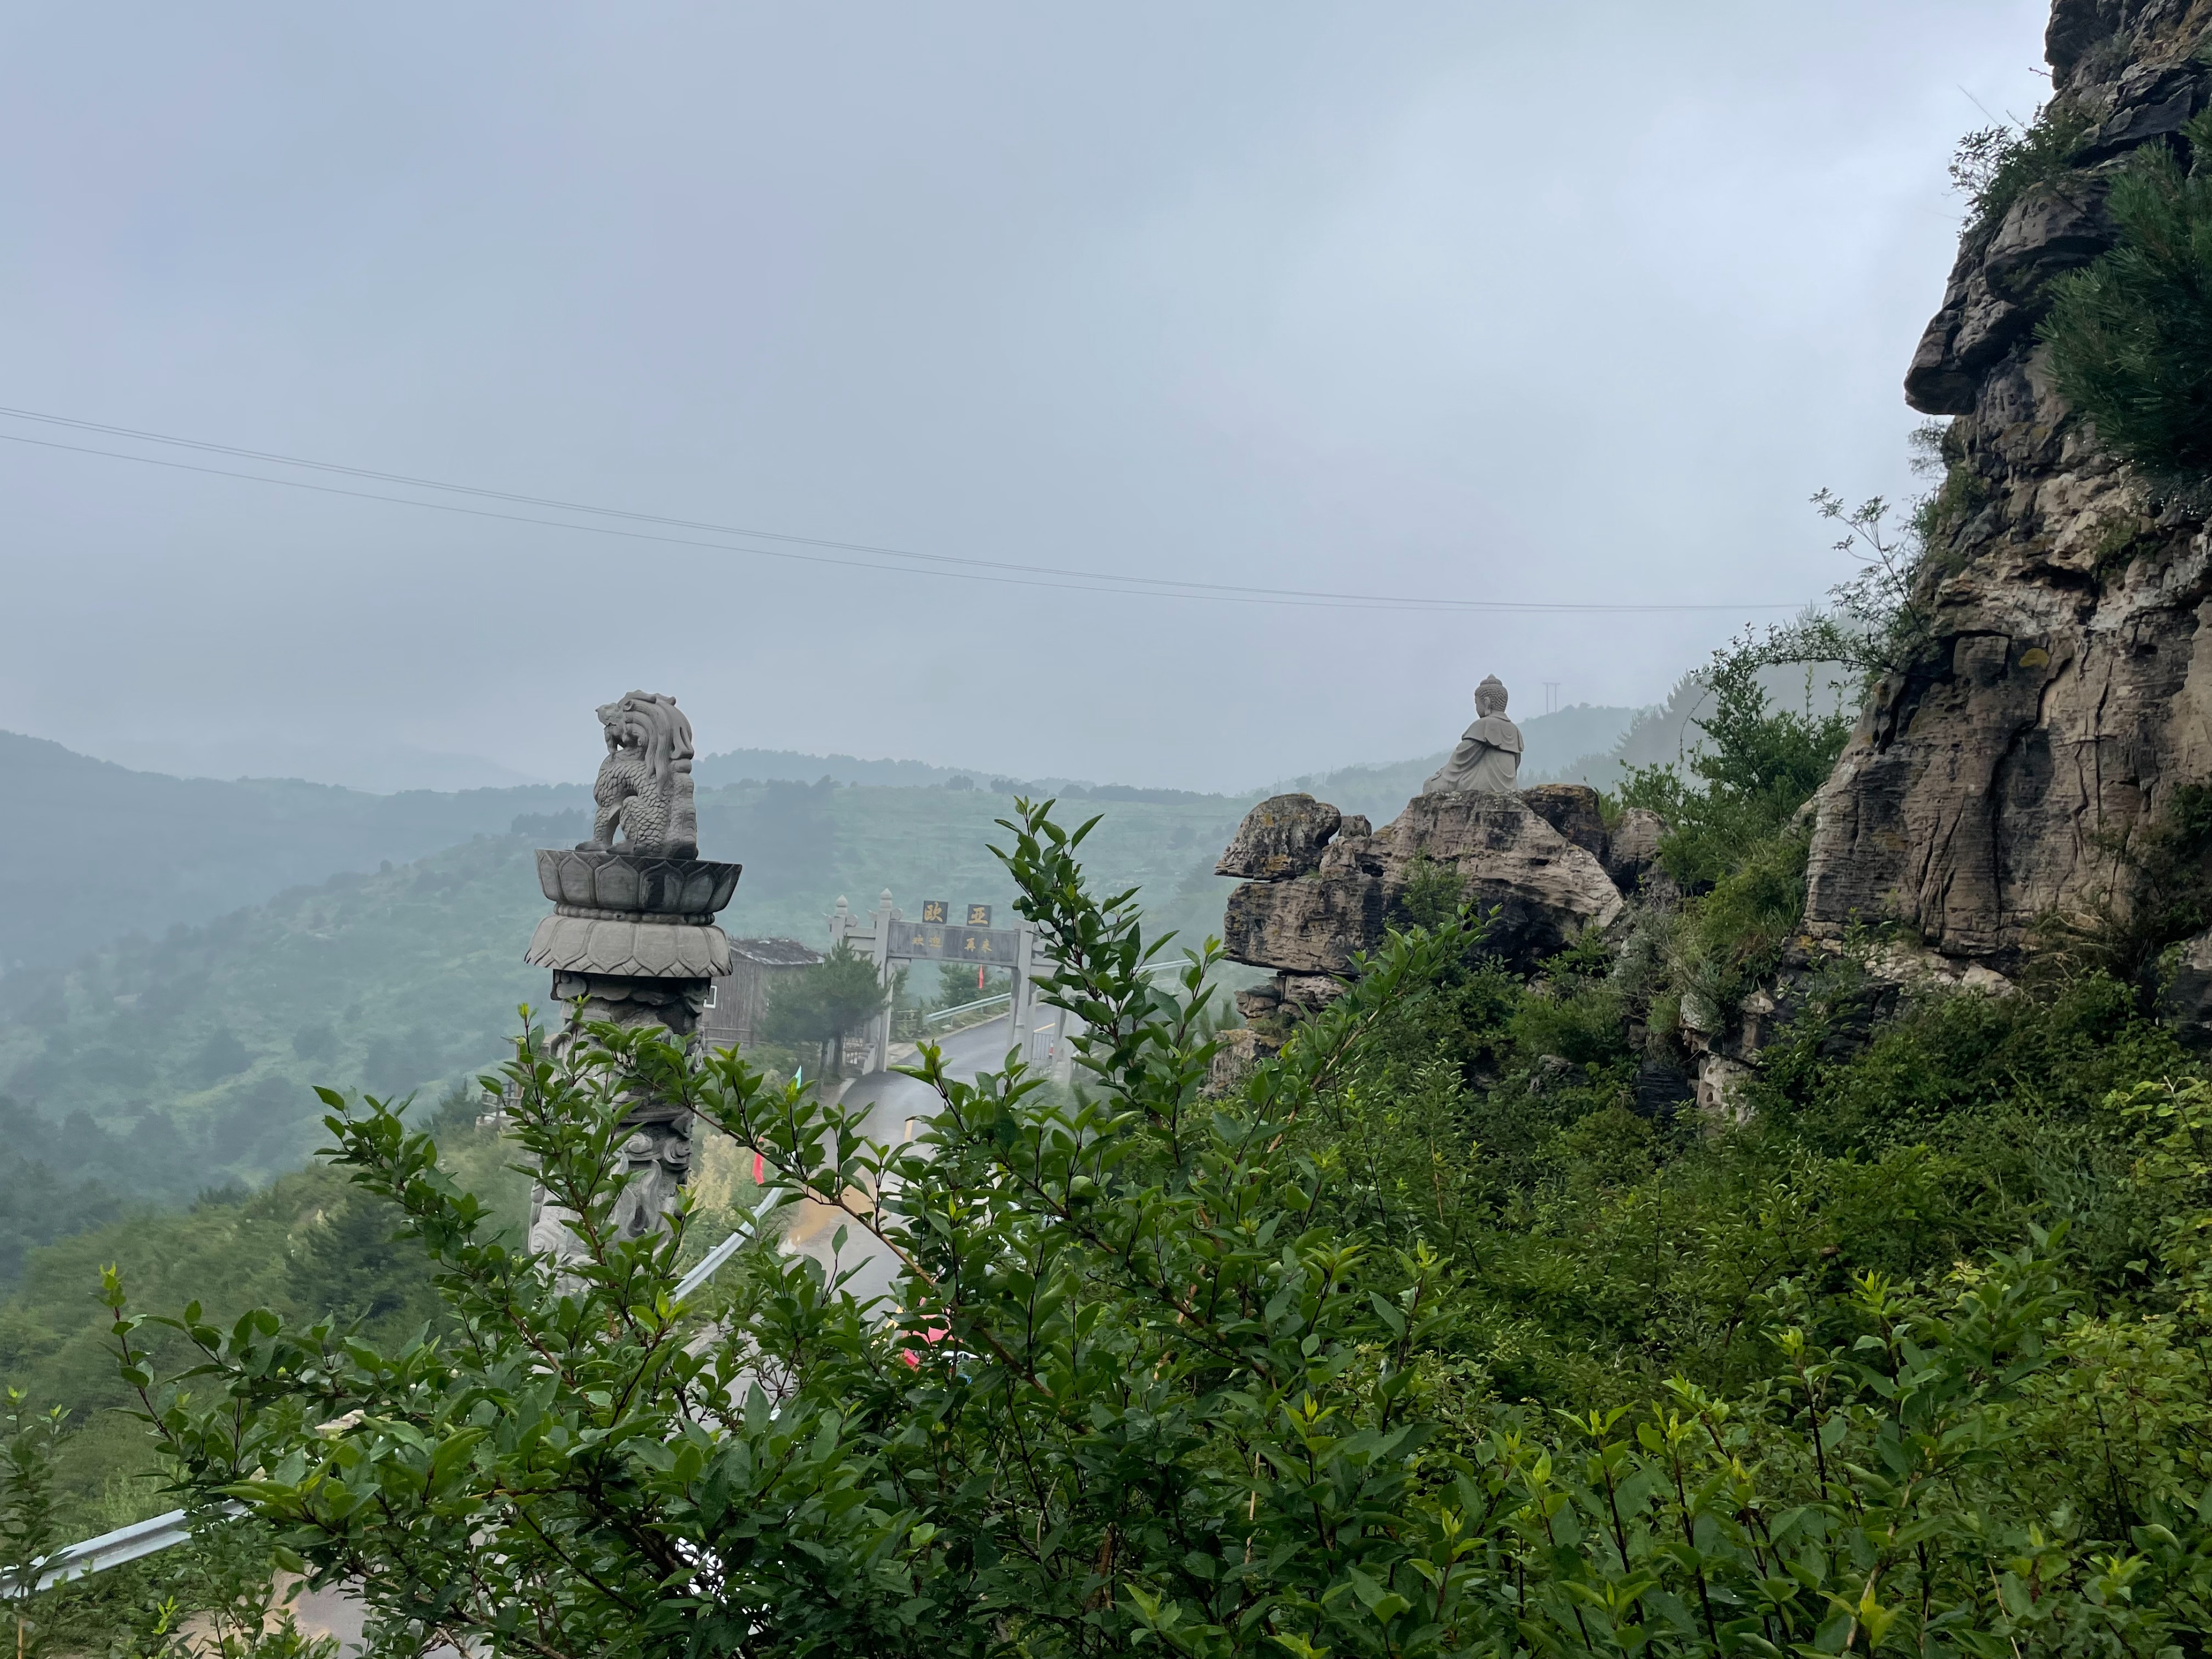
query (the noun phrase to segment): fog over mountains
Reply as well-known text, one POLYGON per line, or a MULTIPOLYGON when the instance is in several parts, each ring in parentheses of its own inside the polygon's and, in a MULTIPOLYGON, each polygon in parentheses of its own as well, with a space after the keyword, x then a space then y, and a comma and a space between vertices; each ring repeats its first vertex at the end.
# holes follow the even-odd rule
POLYGON ((93 759, 40 738, 0 732, 0 798, 38 806, 0 816, 0 968, 66 962, 125 933, 157 936, 176 923, 196 922, 334 874, 410 860, 480 834, 505 831, 519 812, 554 811, 588 801, 588 789, 577 784, 383 795, 286 779, 179 779, 93 759))
MULTIPOLYGON (((226 1181, 258 1182, 304 1160, 322 1134, 313 1085, 392 1093, 443 1090, 497 1061, 514 1026, 517 1004, 545 1001, 544 976, 520 958, 543 905, 531 853, 586 834, 591 793, 584 781, 383 793, 291 778, 178 778, 91 758, 39 738, 0 732, 0 797, 61 806, 67 833, 35 811, 0 818, 0 1101, 66 1132, 125 1188, 174 1196, 226 1181)), ((1152 932, 1176 931, 1189 944, 1218 929, 1228 883, 1212 866, 1243 813, 1262 794, 1303 787, 1379 817, 1391 816, 1443 758, 1437 754, 1217 793, 1063 779, 1017 780, 917 761, 750 749, 702 757, 695 766, 702 845, 746 867, 724 922, 733 934, 817 938, 839 896, 866 907, 884 888, 908 906, 925 896, 1004 905, 1012 896, 988 848, 1018 793, 1062 799, 1065 817, 1100 816, 1087 855, 1102 887, 1139 889, 1152 932)), ((1591 766, 1577 751, 1652 726, 1654 712, 1581 707, 1526 720, 1526 779, 1591 766)), ((47 1232, 0 1194, 0 1257, 47 1232)))
MULTIPOLYGON (((67 834, 55 835, 52 813, 23 811, 0 817, 0 972, 30 964, 59 965, 129 933, 158 937, 174 925, 199 923, 304 884, 409 862, 478 836, 509 834, 518 818, 583 810, 590 802, 588 780, 441 791, 418 788, 389 793, 279 776, 178 777, 92 758, 41 738, 0 731, 0 798, 53 804, 67 820, 67 834)), ((750 781, 905 790, 977 788, 1108 799, 1216 801, 1233 823, 1235 805, 1279 787, 1362 790, 1354 811, 1380 811, 1369 796, 1398 791, 1390 812, 1440 761, 1443 750, 1382 769, 1353 768, 1216 794, 1058 778, 1018 780, 918 761, 743 748, 701 757, 694 770, 702 796, 750 781)), ((1619 738, 1638 711, 1580 707, 1524 720, 1526 776, 1547 776, 1619 738)), ((755 865, 747 893, 776 878, 759 848, 738 842, 717 852, 755 865)), ((333 775, 373 776, 376 757, 331 757, 333 775)))

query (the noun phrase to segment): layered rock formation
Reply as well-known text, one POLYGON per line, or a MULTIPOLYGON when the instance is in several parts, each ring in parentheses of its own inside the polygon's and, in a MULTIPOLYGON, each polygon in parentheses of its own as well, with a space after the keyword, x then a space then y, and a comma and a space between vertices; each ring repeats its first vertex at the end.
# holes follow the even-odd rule
POLYGON ((1988 222, 1968 228, 1944 296, 1906 374, 1907 402, 1920 411, 1954 417, 1942 447, 1951 469, 1915 598, 1930 623, 1911 660, 1879 684, 1819 805, 1809 866, 1808 927, 1834 936, 1855 917, 1900 919, 1942 954, 2012 969, 2045 917, 2086 910, 2120 884, 2117 848, 2164 811, 2178 786, 2212 776, 2212 544, 2201 515, 2150 502, 2138 480, 2097 445, 2053 389, 2035 332, 2053 276, 2091 261, 2114 240, 2104 204, 2113 168, 2143 143, 2177 143, 2181 125, 2212 100, 2212 69, 2193 59, 2212 17, 2206 0, 2058 0, 2046 40, 2055 90, 2051 118, 2086 132, 2064 175, 2031 185, 1988 222))
MULTIPOLYGON (((1624 890, 1607 872, 1612 843, 1599 813, 1596 793, 1585 787, 1553 785, 1516 793, 1438 793, 1414 797, 1397 819, 1378 831, 1307 794, 1277 796, 1252 809, 1217 866, 1218 874, 1251 878, 1231 894, 1224 914, 1223 941, 1231 960, 1277 970, 1273 981, 1238 995, 1247 1018, 1261 1019, 1286 1006, 1316 1008, 1336 996, 1357 956, 1382 944, 1388 925, 1404 920, 1401 902, 1409 882, 1425 862, 1453 872, 1468 898, 1492 917, 1486 943, 1510 963, 1526 972, 1591 928, 1608 928, 1624 912, 1624 890)), ((1648 813, 1629 815, 1619 868, 1632 889, 1650 865, 1657 821, 1648 813)))

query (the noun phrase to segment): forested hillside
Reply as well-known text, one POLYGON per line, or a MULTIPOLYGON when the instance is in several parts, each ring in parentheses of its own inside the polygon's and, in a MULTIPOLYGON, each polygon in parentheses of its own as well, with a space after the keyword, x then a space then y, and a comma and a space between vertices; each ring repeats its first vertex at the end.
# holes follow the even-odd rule
POLYGON ((692 769, 696 784, 702 788, 716 788, 746 781, 813 783, 826 776, 836 783, 918 787, 945 783, 963 775, 974 782, 988 775, 975 770, 903 759, 866 759, 842 754, 819 755, 794 750, 745 748, 698 756, 692 769))
MULTIPOLYGON (((421 1259, 395 1246, 388 1210, 319 1163, 253 1192, 218 1188, 186 1205, 153 1206, 139 1197, 82 1215, 76 1236, 40 1255, 31 1273, 0 1304, 0 1376, 43 1398, 70 1400, 87 1431, 74 1441, 62 1474, 73 1526, 86 1530, 131 1520, 167 1506, 148 1480, 135 1427, 118 1413, 130 1402, 116 1376, 100 1309, 87 1291, 106 1265, 120 1265, 135 1280, 224 1311, 268 1302, 297 1316, 338 1312, 379 1333, 399 1336, 435 1316, 436 1298, 421 1259)), ((454 1097, 441 1117, 436 1103, 424 1103, 412 1115, 436 1131, 449 1169, 491 1206, 493 1227, 519 1243, 526 1226, 528 1184, 495 1133, 475 1127, 478 1106, 472 1093, 454 1097)))
MULTIPOLYGON (((589 811, 588 783, 383 794, 281 778, 187 779, 132 770, 36 738, 0 731, 0 797, 25 805, 0 821, 0 974, 21 966, 58 967, 126 934, 157 938, 176 923, 200 923, 301 884, 415 860, 479 836, 507 833, 517 818, 589 811)), ((1059 780, 1023 781, 919 762, 745 748, 700 757, 694 769, 703 804, 717 791, 764 787, 774 799, 739 806, 730 827, 765 837, 730 854, 754 866, 745 899, 786 879, 790 855, 819 875, 821 850, 807 833, 783 839, 780 825, 811 821, 793 787, 820 783, 921 790, 934 787, 1156 804, 1253 799, 1059 780)), ((1579 707, 1525 721, 1531 775, 1613 742, 1636 711, 1579 707)), ((1292 787, 1364 792, 1382 818, 1390 816, 1438 762, 1431 758, 1316 775, 1292 787)), ((580 773, 596 763, 590 749, 579 748, 580 773)))
MULTIPOLYGON (((580 786, 384 797, 296 782, 183 781, 126 771, 33 739, 0 737, 0 759, 26 787, 80 803, 82 832, 39 857, 14 857, 0 891, 0 935, 58 950, 70 939, 94 941, 63 959, 37 959, 0 979, 0 1095, 52 1121, 82 1115, 99 1133, 98 1177, 114 1191, 168 1198, 296 1166, 315 1139, 312 1083, 398 1092, 449 1082, 496 1057, 517 1003, 545 997, 544 978, 519 960, 543 907, 530 851, 586 835, 589 794, 580 786)), ((990 847, 1020 785, 905 763, 854 763, 845 770, 942 772, 943 781, 916 786, 841 785, 836 758, 738 750, 706 771, 814 772, 813 781, 749 776, 697 793, 702 850, 746 866, 724 924, 732 933, 819 939, 836 898, 868 910, 885 887, 909 910, 925 896, 1005 905, 1012 895, 990 847)), ((1102 816, 1091 846, 1104 878, 1139 887, 1149 913, 1195 942, 1218 928, 1222 891, 1211 866, 1251 798, 1074 783, 1060 788, 1068 815, 1102 816)), ((1379 817, 1393 815, 1434 764, 1432 758, 1303 780, 1333 795, 1372 793, 1379 817)), ((1630 711, 1573 709, 1529 721, 1532 752, 1571 746, 1581 731, 1623 724, 1630 711)), ((1 837, 31 834, 21 817, 1 837)))
MULTIPOLYGON (((118 940, 63 969, 21 969, 0 981, 0 1094, 44 1118, 86 1123, 84 1170, 114 1193, 173 1199, 225 1181, 256 1182, 302 1163, 320 1135, 312 1085, 392 1093, 444 1085, 499 1059, 520 1003, 544 1004, 547 977, 520 958, 545 905, 534 874, 533 848, 576 841, 586 827, 581 811, 523 817, 514 833, 481 836, 413 862, 292 889, 270 902, 147 939, 118 940)), ((987 791, 766 783, 699 793, 702 848, 747 866, 723 923, 731 933, 821 939, 836 898, 871 909, 884 887, 912 915, 924 896, 1006 905, 1012 892, 988 848, 1012 799, 987 791)), ((1102 819, 1091 844, 1107 878, 1137 888, 1162 922, 1200 937, 1218 928, 1221 899, 1211 867, 1243 807, 1217 796, 1179 799, 1070 802, 1102 819)), ((10 1206, 46 1214, 41 1194, 0 1188, 0 1217, 10 1206)))
POLYGON ((200 923, 243 905, 262 902, 289 886, 415 859, 480 834, 504 831, 518 813, 562 810, 588 800, 588 789, 573 786, 534 786, 451 793, 415 791, 390 796, 283 779, 181 779, 126 769, 31 737, 0 732, 0 796, 12 809, 0 816, 0 971, 27 964, 58 966, 126 933, 155 937, 179 923, 200 923))

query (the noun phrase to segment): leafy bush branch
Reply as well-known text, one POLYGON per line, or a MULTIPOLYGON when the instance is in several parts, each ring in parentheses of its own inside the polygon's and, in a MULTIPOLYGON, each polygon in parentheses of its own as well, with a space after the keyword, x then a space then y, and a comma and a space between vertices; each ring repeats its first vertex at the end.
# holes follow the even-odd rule
MULTIPOLYGON (((2162 1651, 2212 1620, 2212 1529, 2193 1505, 2201 1467, 2130 1492, 2127 1520, 2082 1505, 2053 1516, 2054 1493, 2088 1488, 2063 1443, 2030 1443, 2036 1408, 2076 1352, 2055 1231, 1921 1287, 1868 1270, 1834 1306, 1797 1278, 1765 1279, 1740 1300, 1759 1378, 1732 1395, 1680 1378, 1632 1406, 1588 1404, 1561 1416, 1487 1397, 1463 1363, 1481 1268, 1344 1218, 1328 1125, 1375 1074, 1367 1062, 1426 1005, 1486 985, 1466 918, 1392 935, 1340 998, 1224 1098, 1208 1097, 1207 948, 1188 958, 1180 994, 1157 988, 1134 895, 1091 892, 1073 833, 1024 804, 1003 856, 1051 957, 1042 994, 1085 1020, 1078 1091, 1048 1091, 1018 1064, 966 1085, 924 1063, 939 1110, 920 1146, 873 1143, 860 1118, 721 1054, 703 1060, 639 1031, 578 1025, 562 1045, 522 1044, 506 1071, 520 1144, 578 1226, 580 1257, 557 1265, 491 1242, 482 1210, 388 1105, 330 1097, 337 1163, 398 1206, 432 1262, 459 1334, 385 1350, 326 1322, 296 1328, 259 1311, 219 1328, 190 1309, 173 1322, 198 1353, 182 1376, 154 1376, 121 1285, 109 1285, 118 1353, 185 1491, 247 1501, 311 1571, 360 1581, 384 1652, 437 1640, 531 1655, 1013 1654, 1354 1655, 2162 1651), (776 1190, 833 1205, 898 1268, 888 1301, 864 1306, 842 1277, 763 1248, 694 1306, 672 1300, 681 1236, 623 1238, 614 1226, 624 1106, 641 1091, 682 1105, 761 1158, 776 1190)), ((2150 1409, 2155 1433, 2191 1420, 2185 1362, 2150 1409)))

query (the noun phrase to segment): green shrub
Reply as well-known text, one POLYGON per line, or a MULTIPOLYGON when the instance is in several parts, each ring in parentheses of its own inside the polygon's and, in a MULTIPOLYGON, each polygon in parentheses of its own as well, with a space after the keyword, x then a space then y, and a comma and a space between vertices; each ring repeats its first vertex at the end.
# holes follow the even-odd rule
POLYGON ((1651 1125, 1614 1101, 1573 1123, 1556 1137, 1549 1151, 1562 1181, 1569 1190, 1586 1194, 1609 1192, 1647 1180, 1654 1171, 1656 1133, 1651 1125))
MULTIPOLYGON (((665 1653, 1092 1656, 1149 1648, 1192 1659, 1584 1652, 1667 1656, 1876 1651, 2159 1654, 2212 1620, 2212 1535, 2200 1510, 2203 1332, 2101 1310, 2076 1334, 2060 1242, 2046 1234, 1926 1281, 1836 1264, 1867 1231, 1895 1249, 1959 1183, 1938 1156, 1905 1147, 1865 1166, 1746 1136, 1705 1150, 1604 1105, 1562 1127, 1540 1190, 1505 1202, 1460 1267, 1425 1237, 1452 1212, 1480 1212, 1433 1150, 1461 1147, 1471 1103, 1450 1066, 1431 1066, 1401 1098, 1358 1101, 1363 1045, 1389 1010, 1472 976, 1457 927, 1394 938, 1357 983, 1227 1097, 1200 1104, 1210 1047, 1148 982, 1133 912, 1088 897, 1066 836, 1026 809, 1010 860, 1054 962, 1048 996, 1085 1010, 1085 1097, 1048 1099, 1018 1072, 969 1086, 924 1068, 943 1100, 926 1156, 862 1139, 854 1116, 719 1054, 702 1062, 648 1033, 593 1025, 556 1062, 526 1048, 508 1071, 520 1139, 577 1224, 583 1254, 563 1267, 492 1247, 428 1143, 379 1106, 329 1097, 343 1168, 406 1212, 465 1341, 385 1350, 258 1312, 221 1330, 189 1309, 176 1324, 199 1351, 187 1375, 157 1382, 118 1282, 106 1286, 123 1360, 190 1490, 244 1497, 321 1571, 357 1576, 383 1646, 413 1650, 437 1638, 629 1659, 665 1653), (893 1302, 868 1310, 805 1262, 755 1254, 694 1309, 672 1301, 681 1239, 622 1237, 607 1171, 639 1088, 679 1099, 896 1255, 893 1302), (2109 1502, 2081 1390, 2117 1376, 2130 1444, 2179 1449, 2109 1502), (1559 1413, 1496 1401, 1517 1373, 1573 1386, 1559 1413), (1361 1118, 1333 1143, 1310 1135, 1335 1103, 1361 1118)), ((1938 1224, 1912 1263, 1972 1237, 1938 1224)))
POLYGON ((2212 174, 2203 163, 2212 140, 2212 111, 2185 130, 2197 164, 2186 169, 2171 149, 2154 143, 2136 153, 2112 184, 2109 209, 2121 232, 2119 244, 2087 268, 2055 281, 2051 311, 2040 326, 2058 387, 2075 410, 2092 422, 2100 442, 2132 464, 2158 492, 2202 503, 2212 484, 2212 174))
POLYGON ((191 1540, 150 1559, 40 1589, 35 1583, 58 1549, 78 1534, 62 1522, 68 1510, 56 1481, 58 1457, 76 1431, 62 1410, 35 1411, 18 1390, 8 1389, 0 1413, 0 1591, 8 1595, 17 1659, 336 1659, 337 1640, 303 1637, 277 1582, 273 1532, 262 1524, 203 1512, 191 1540))
POLYGON ((1522 1053, 1532 1058, 1553 1055, 1583 1066, 1601 1066, 1626 1056, 1623 1001, 1617 989, 1607 982, 1568 982, 1553 985, 1545 994, 1523 997, 1510 1024, 1508 1031, 1522 1053))
MULTIPOLYGON (((2073 1278, 2065 1235, 2007 1215, 1966 1146, 1814 1148, 1790 1119, 1708 1136, 1644 1121, 1613 1100, 1577 1103, 1516 1180, 1499 1182, 1482 1137, 1511 1079, 1477 1095, 1453 1065, 1374 1051, 1464 997, 1465 1035, 1492 1042, 1523 1010, 1470 955, 1467 924, 1393 935, 1346 993, 1223 1097, 1201 1097, 1213 1046, 1196 1015, 1207 961, 1186 975, 1188 1001, 1156 992, 1134 907, 1089 895, 1070 837, 1024 803, 1008 860, 1048 947, 1047 1000, 1084 1012, 1079 1091, 1047 1092, 1017 1066, 971 1085, 921 1068, 942 1103, 923 1147, 871 1143, 859 1114, 637 1029, 580 1027, 558 1059, 526 1042, 507 1071, 517 1139, 576 1226, 580 1254, 557 1264, 497 1243, 429 1142, 377 1103, 328 1096, 340 1167, 405 1212, 462 1340, 386 1347, 259 1311, 218 1329, 194 1306, 166 1328, 191 1346, 183 1368, 160 1363, 112 1273, 105 1288, 121 1359, 188 1491, 245 1498, 320 1571, 360 1582, 382 1651, 447 1640, 543 1653, 1066 1656, 1152 1650, 1196 1659, 1548 1654, 2191 1654, 2212 1620, 2205 1318, 2177 1279, 2212 1221, 2202 1092, 2079 1114, 2178 1214, 2132 1308, 2073 1278), (695 1110, 896 1261, 890 1299, 864 1305, 811 1262, 750 1251, 690 1305, 672 1297, 685 1243, 617 1226, 624 1112, 643 1090, 695 1110)), ((2011 1012, 2005 1033, 1938 1028, 1921 1047, 2011 1091, 2137 1060, 2126 997, 2011 1012)), ((1607 981, 1564 964, 1554 1000, 1601 995, 1607 981)))
POLYGON ((1786 830, 1750 845, 1736 866, 1707 892, 1686 902, 1668 939, 1671 987, 1677 994, 1694 994, 1718 1017, 1731 1017, 1753 987, 1774 970, 1802 917, 1808 842, 1804 833, 1786 830))
POLYGON ((1757 981, 1772 971, 1802 915, 1808 836, 1796 816, 1827 777, 1849 733, 1848 716, 1770 708, 1759 673, 1774 660, 1772 644, 1741 640, 1718 653, 1704 676, 1712 693, 1711 712, 1697 722, 1709 745, 1689 761, 1689 779, 1672 765, 1635 769, 1620 792, 1623 804, 1655 809, 1670 826, 1660 843, 1661 865, 1690 896, 1676 912, 1647 910, 1623 945, 1617 984, 1657 1036, 1672 1035, 1680 1017, 1703 1029, 1729 1017, 1757 981))
POLYGON ((1457 914, 1463 902, 1466 884, 1455 867, 1420 853, 1411 860, 1396 903, 1404 921, 1413 927, 1433 928, 1445 924, 1457 914))
POLYGON ((2194 1065, 2167 1029, 2140 1015, 2130 988, 2102 975, 2087 975, 2045 994, 1995 997, 1970 993, 1930 995, 1884 1022, 1850 993, 1838 994, 1809 1008, 1764 1056, 1760 1106, 1820 1145, 1837 1149, 1922 1140, 1939 1133, 1946 1120, 1969 1109, 2014 1101, 2076 1118, 2087 1118, 2109 1091, 2135 1079, 2190 1072, 2194 1065))
POLYGON ((1689 759, 1690 780, 1671 765, 1635 769, 1620 791, 1622 804, 1656 810, 1671 826, 1660 848, 1661 863, 1686 890, 1708 889, 1739 868, 1755 845, 1778 834, 1827 778, 1850 732, 1850 718, 1771 708, 1759 677, 1768 656, 1747 640, 1718 652, 1704 677, 1711 692, 1711 713, 1695 721, 1709 745, 1689 759))
POLYGON ((1969 230, 1992 225, 2033 185, 2060 177, 2070 171, 2073 157, 2094 123, 2083 112, 2061 109, 2043 106, 2025 130, 2002 123, 1968 133, 1960 141, 1948 169, 1954 187, 1967 197, 1969 230))

